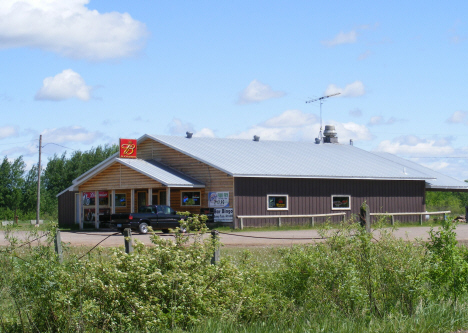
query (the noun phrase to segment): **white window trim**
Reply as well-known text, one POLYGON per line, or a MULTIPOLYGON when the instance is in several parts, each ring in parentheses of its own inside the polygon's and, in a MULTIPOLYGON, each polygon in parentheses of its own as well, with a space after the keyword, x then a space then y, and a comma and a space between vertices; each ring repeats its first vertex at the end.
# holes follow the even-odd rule
POLYGON ((267 194, 267 210, 281 210, 285 211, 289 210, 289 195, 285 194, 267 194), (269 198, 272 197, 286 197, 286 207, 284 208, 270 208, 269 205, 269 198))
POLYGON ((183 207, 200 207, 202 206, 201 199, 201 191, 181 191, 180 194, 180 206, 183 207), (183 193, 198 193, 199 195, 199 203, 201 204, 195 205, 184 205, 183 202, 183 193))
POLYGON ((351 195, 347 194, 334 194, 336 195, 331 195, 331 209, 334 210, 351 210, 351 195), (338 207, 336 208, 333 207, 333 203, 334 197, 348 197, 349 199, 349 207, 347 208, 338 207))

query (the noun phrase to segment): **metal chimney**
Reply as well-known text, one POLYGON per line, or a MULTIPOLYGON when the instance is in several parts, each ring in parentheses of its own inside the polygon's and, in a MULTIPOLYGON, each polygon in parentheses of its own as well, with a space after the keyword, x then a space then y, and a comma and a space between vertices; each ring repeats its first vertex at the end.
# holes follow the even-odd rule
POLYGON ((186 138, 190 138, 188 139, 192 138, 193 134, 192 132, 188 132, 187 130, 186 134, 186 138))
POLYGON ((326 125, 323 133, 324 135, 324 143, 338 143, 338 139, 337 134, 335 128, 335 126, 331 125, 326 125))
POLYGON ((260 137, 256 135, 254 135, 253 140, 253 141, 257 141, 256 142, 260 141, 260 137))

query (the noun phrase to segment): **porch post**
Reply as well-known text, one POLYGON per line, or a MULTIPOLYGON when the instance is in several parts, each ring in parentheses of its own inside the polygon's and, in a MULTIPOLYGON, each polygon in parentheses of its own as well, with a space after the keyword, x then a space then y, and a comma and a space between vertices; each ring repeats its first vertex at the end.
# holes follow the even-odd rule
POLYGON ((135 191, 132 187, 131 192, 131 196, 130 200, 131 200, 130 208, 130 212, 133 213, 134 213, 134 201, 135 195, 135 191))
POLYGON ((79 229, 82 230, 83 230, 83 195, 82 191, 79 191, 79 196, 78 205, 79 203, 78 217, 79 229))
POLYGON ((95 191, 95 228, 98 229, 99 229, 99 191, 95 191))
POLYGON ((152 188, 149 188, 148 191, 148 205, 153 205, 152 200, 152 188))
POLYGON ((111 214, 115 214, 115 190, 112 190, 111 210, 111 214))
POLYGON ((171 205, 170 200, 170 187, 167 187, 166 190, 166 205, 169 206, 171 205))

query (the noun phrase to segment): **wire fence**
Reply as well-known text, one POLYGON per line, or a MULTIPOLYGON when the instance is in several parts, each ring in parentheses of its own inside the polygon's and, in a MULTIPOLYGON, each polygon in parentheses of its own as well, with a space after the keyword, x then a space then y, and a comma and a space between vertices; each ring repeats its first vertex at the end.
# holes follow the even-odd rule
MULTIPOLYGON (((272 237, 262 236, 244 235, 213 230, 212 233, 215 232, 217 236, 224 235, 245 238, 258 239, 281 240, 326 240, 332 237, 272 237)), ((40 236, 33 239, 20 245, 15 247, 11 247, 6 250, 0 251, 0 253, 8 253, 21 260, 30 263, 25 259, 20 257, 12 253, 15 250, 31 244, 39 240, 44 237, 48 236, 51 232, 49 231, 40 236)), ((81 260, 89 254, 94 250, 101 244, 112 236, 121 235, 121 232, 116 232, 105 236, 101 234, 97 233, 79 233, 83 235, 101 236, 105 237, 97 243, 90 249, 84 254, 78 257, 77 260, 81 260)), ((124 237, 125 242, 134 242, 131 238, 131 233, 129 233, 130 237, 124 237)), ((173 233, 172 234, 168 233, 169 234, 163 234, 158 236, 165 236, 174 237, 177 235, 173 233)), ((190 234, 189 232, 188 236, 196 236, 196 234, 190 234)), ((60 238, 60 232, 58 229, 57 233, 60 238)), ((355 235, 350 235, 351 238, 355 235)), ((56 253, 61 256, 61 253, 56 253)), ((335 233, 338 234, 339 230, 335 233)))

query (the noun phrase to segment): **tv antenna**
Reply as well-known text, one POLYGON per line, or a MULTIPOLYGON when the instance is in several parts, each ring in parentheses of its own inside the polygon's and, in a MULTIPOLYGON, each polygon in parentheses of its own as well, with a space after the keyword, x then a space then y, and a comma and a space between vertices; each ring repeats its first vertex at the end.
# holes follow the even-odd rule
POLYGON ((319 136, 320 142, 322 139, 322 104, 324 99, 342 94, 340 92, 332 94, 323 96, 322 97, 307 101, 306 102, 306 103, 310 103, 318 101, 320 101, 320 129, 319 136))

